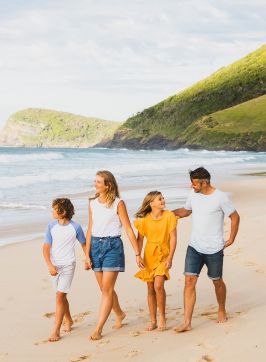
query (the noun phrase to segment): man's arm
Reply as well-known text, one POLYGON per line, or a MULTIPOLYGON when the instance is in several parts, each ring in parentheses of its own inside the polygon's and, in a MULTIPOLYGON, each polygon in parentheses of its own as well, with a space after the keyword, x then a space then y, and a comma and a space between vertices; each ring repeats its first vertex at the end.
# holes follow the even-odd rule
POLYGON ((225 243, 224 248, 225 248, 233 244, 239 228, 240 218, 239 213, 238 215, 237 211, 234 211, 229 217, 231 220, 231 229, 229 238, 225 243))
POLYGON ((192 211, 190 210, 188 210, 184 208, 179 208, 171 211, 173 212, 173 213, 180 218, 186 217, 191 215, 192 211))

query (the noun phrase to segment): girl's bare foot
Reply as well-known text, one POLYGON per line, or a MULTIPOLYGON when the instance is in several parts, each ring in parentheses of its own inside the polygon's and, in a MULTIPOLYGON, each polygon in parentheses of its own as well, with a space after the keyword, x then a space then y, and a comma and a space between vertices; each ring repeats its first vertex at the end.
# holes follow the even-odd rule
POLYGON ((122 322, 126 316, 126 315, 123 311, 122 314, 118 315, 116 315, 115 325, 114 323, 113 327, 114 329, 118 329, 122 327, 122 322))
POLYGON ((166 321, 163 317, 162 321, 161 318, 158 325, 158 331, 162 331, 161 332, 166 330, 166 321))
POLYGON ((91 338, 89 339, 93 341, 100 340, 102 338, 101 331, 100 329, 96 329, 93 333, 89 338, 91 338))
POLYGON ((73 322, 73 320, 71 319, 66 319, 65 317, 63 330, 66 332, 70 332, 72 328, 73 322))
POLYGON ((55 331, 57 332, 52 332, 52 333, 48 340, 50 342, 54 342, 59 341, 60 337, 60 336, 59 332, 55 331))
POLYGON ((151 331, 157 328, 157 321, 151 321, 148 325, 146 329, 146 331, 151 331))
POLYGON ((178 333, 186 332, 191 330, 192 328, 190 323, 184 323, 180 325, 175 328, 174 331, 178 333))
POLYGON ((226 311, 224 310, 220 311, 218 311, 218 314, 217 323, 225 323, 228 319, 226 313, 226 311))

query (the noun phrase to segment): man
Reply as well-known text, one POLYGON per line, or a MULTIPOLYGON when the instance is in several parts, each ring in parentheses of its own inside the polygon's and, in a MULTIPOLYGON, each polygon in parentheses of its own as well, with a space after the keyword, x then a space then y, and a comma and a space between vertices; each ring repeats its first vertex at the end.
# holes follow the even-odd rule
POLYGON ((240 217, 227 195, 221 191, 212 186, 210 182, 211 176, 205 168, 201 167, 189 172, 190 176, 192 189, 189 195, 184 208, 180 208, 173 211, 176 216, 182 217, 186 217, 192 214, 192 233, 187 250, 185 263, 184 312, 184 320, 182 324, 176 328, 176 332, 186 332, 192 329, 191 323, 193 311, 196 299, 196 285, 198 277, 204 264, 208 267, 208 276, 213 282, 218 304, 218 317, 217 322, 222 323, 227 321, 225 305, 226 299, 226 287, 222 278, 223 264, 223 249, 233 244, 238 231, 240 217), (223 231, 224 217, 227 216, 231 219, 231 230, 228 240, 224 242, 223 231))

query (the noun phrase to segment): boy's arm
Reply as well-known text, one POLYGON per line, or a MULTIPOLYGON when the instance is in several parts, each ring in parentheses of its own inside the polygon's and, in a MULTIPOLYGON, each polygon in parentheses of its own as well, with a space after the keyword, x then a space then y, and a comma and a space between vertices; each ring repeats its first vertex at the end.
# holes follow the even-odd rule
POLYGON ((172 267, 172 262, 176 247, 177 242, 176 227, 175 229, 171 231, 170 236, 170 250, 169 255, 165 263, 166 268, 169 269, 172 267))
POLYGON ((52 276, 54 276, 58 274, 57 268, 53 265, 51 261, 50 254, 51 245, 47 243, 44 243, 43 246, 43 255, 46 263, 48 267, 49 271, 52 276))

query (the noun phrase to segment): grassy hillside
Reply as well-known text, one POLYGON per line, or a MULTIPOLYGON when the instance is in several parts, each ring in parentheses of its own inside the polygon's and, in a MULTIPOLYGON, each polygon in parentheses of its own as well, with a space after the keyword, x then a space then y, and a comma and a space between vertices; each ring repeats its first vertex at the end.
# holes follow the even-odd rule
POLYGON ((205 116, 193 123, 183 132, 181 137, 182 143, 187 146, 209 148, 214 149, 224 148, 238 150, 236 149, 257 150, 266 150, 266 95, 254 99, 236 106, 205 116))
POLYGON ((183 143, 185 136, 181 134, 195 121, 203 116, 228 108, 246 101, 260 96, 266 93, 266 44, 262 47, 238 61, 226 67, 222 68, 207 78, 197 83, 189 88, 130 118, 121 126, 115 134, 110 146, 124 146, 136 148, 141 147, 153 147, 158 148, 166 146, 176 146, 183 143))
POLYGON ((1 133, 0 138, 1 144, 15 145, 20 146, 39 146, 48 147, 53 146, 81 147, 92 146, 102 141, 111 138, 120 123, 108 121, 95 118, 90 118, 63 112, 43 109, 25 109, 14 114, 10 117, 4 129, 1 133))

